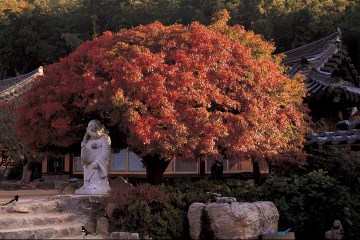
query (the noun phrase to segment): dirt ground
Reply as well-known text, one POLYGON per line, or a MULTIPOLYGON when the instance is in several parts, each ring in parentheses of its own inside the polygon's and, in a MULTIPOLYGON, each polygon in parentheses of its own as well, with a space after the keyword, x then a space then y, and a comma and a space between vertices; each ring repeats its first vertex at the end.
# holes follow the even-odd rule
POLYGON ((8 191, 0 190, 0 203, 7 202, 5 201, 9 201, 16 195, 20 196, 19 197, 19 199, 38 199, 45 198, 49 196, 58 195, 60 195, 60 192, 57 190, 42 190, 39 189, 35 190, 18 190, 8 191))

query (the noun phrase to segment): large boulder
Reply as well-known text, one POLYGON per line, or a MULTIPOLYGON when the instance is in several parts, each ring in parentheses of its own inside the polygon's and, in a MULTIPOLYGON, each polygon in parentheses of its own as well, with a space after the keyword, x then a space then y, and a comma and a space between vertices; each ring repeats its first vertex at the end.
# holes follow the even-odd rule
POLYGON ((111 218, 115 209, 116 209, 116 205, 113 203, 108 203, 107 205, 106 203, 105 209, 105 213, 108 218, 111 218))
POLYGON ((194 203, 190 205, 188 213, 188 219, 190 227, 190 235, 191 239, 199 239, 199 238, 201 231, 202 223, 201 218, 203 211, 205 207, 205 204, 201 203, 194 203))
POLYGON ((277 232, 279 215, 277 208, 272 202, 257 202, 251 203, 233 202, 231 203, 211 203, 207 204, 199 203, 193 203, 190 207, 188 213, 188 217, 190 229, 190 237, 193 239, 202 239, 204 236, 204 231, 209 237, 209 233, 216 239, 258 239, 262 231, 277 232))
POLYGON ((124 177, 119 176, 118 177, 110 181, 109 183, 112 190, 121 189, 125 189, 131 187, 133 187, 133 185, 123 178, 124 177))
POLYGON ((105 217, 100 217, 97 221, 96 228, 96 232, 98 235, 107 236, 108 236, 109 232, 109 223, 107 218, 105 217))

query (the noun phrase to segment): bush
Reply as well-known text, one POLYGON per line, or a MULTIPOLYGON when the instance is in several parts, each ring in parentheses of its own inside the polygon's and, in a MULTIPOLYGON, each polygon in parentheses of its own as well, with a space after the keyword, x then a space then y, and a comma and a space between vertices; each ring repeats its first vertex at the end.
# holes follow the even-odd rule
POLYGON ((308 159, 308 167, 307 167, 309 171, 318 170, 323 169, 321 170, 327 171, 329 175, 335 178, 339 181, 344 185, 350 188, 353 193, 360 193, 360 159, 359 152, 349 151, 348 149, 340 147, 328 147, 321 149, 315 149, 309 148, 310 157, 308 159))
POLYGON ((340 185, 338 181, 326 174, 326 172, 319 170, 304 175, 300 177, 286 178, 275 177, 267 181, 262 188, 264 200, 273 201, 277 207, 280 214, 279 229, 283 230, 291 227, 296 233, 298 239, 323 239, 325 231, 330 229, 335 219, 338 219, 344 222, 344 211, 347 188, 340 185))
POLYGON ((116 204, 113 216, 110 220, 111 230, 115 231, 138 232, 142 238, 149 239, 182 239, 185 231, 186 213, 175 208, 170 204, 169 199, 164 192, 163 187, 159 186, 155 186, 148 184, 140 184, 137 187, 112 191, 110 196, 106 201, 116 204))
POLYGON ((360 214, 359 216, 360 208, 360 195, 356 195, 348 194, 347 199, 345 207, 345 220, 342 225, 345 229, 345 233, 346 239, 349 239, 356 240, 360 239, 359 233, 360 231, 360 214))
POLYGON ((225 181, 211 180, 204 179, 197 181, 192 181, 189 179, 178 178, 180 179, 176 180, 171 184, 165 186, 165 190, 167 195, 170 199, 171 203, 177 208, 187 211, 190 205, 195 202, 199 202, 206 203, 214 200, 212 193, 222 194, 220 196, 234 196, 234 192, 232 188, 227 185, 225 181))
POLYGON ((112 191, 111 195, 108 200, 116 204, 117 208, 110 222, 111 230, 118 231, 138 232, 142 238, 165 239, 190 239, 187 213, 190 205, 195 202, 206 203, 213 200, 210 193, 218 193, 223 196, 236 197, 239 202, 270 201, 275 203, 280 214, 279 231, 291 228, 295 231, 297 239, 323 239, 326 231, 331 229, 335 219, 341 220, 347 236, 351 239, 357 239, 356 235, 360 230, 360 218, 357 214, 360 210, 360 195, 351 195, 349 189, 340 184, 336 179, 329 176, 325 171, 319 170, 301 176, 283 177, 274 177, 266 181, 264 185, 259 187, 240 180, 233 181, 229 179, 221 181, 206 180, 194 181, 188 179, 180 178, 162 186, 155 186, 147 184, 141 184, 133 188, 112 191))

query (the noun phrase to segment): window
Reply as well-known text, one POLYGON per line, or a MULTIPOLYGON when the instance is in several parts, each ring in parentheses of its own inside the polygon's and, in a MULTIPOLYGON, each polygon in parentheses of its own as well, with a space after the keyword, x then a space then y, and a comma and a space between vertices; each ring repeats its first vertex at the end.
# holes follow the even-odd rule
POLYGON ((131 172, 145 172, 146 170, 144 166, 143 167, 142 159, 134 153, 133 152, 129 152, 128 165, 128 171, 131 172))
POLYGON ((80 156, 75 156, 74 159, 75 172, 83 172, 83 165, 82 165, 80 156))
POLYGON ((126 171, 126 167, 127 153, 127 149, 124 149, 117 153, 112 154, 111 163, 111 172, 122 172, 126 171))
POLYGON ((197 173, 198 171, 198 162, 189 162, 175 161, 175 173, 197 173))

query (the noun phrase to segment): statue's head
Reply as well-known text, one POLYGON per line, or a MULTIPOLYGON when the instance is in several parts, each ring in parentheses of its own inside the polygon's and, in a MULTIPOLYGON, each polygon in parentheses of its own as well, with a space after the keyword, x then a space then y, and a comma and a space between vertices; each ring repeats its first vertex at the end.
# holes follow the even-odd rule
POLYGON ((342 229, 342 225, 340 221, 341 220, 335 220, 333 225, 332 229, 336 230, 337 229, 342 229))
POLYGON ((105 131, 106 132, 104 127, 102 123, 98 120, 94 119, 95 120, 92 120, 88 123, 87 132, 90 136, 92 138, 99 138, 104 135, 105 131))

